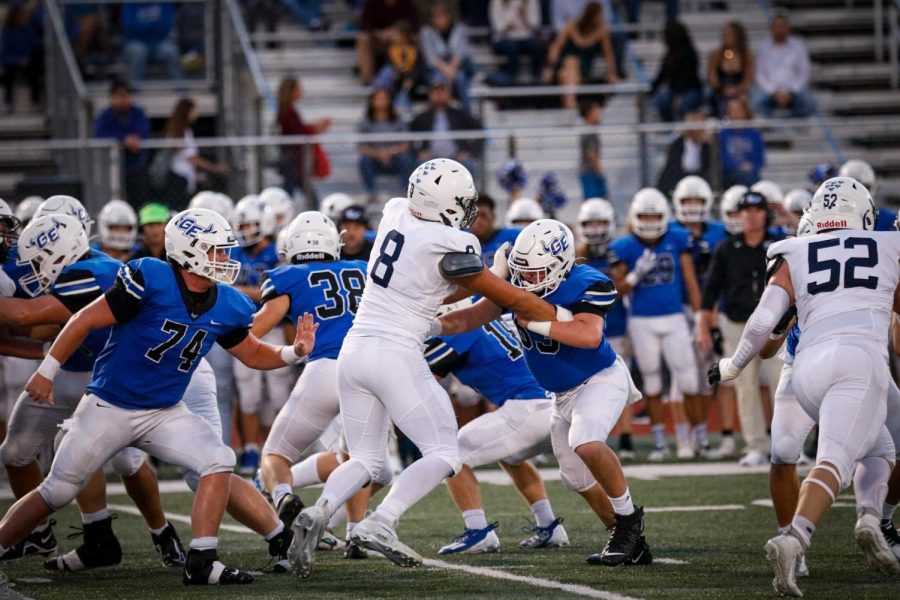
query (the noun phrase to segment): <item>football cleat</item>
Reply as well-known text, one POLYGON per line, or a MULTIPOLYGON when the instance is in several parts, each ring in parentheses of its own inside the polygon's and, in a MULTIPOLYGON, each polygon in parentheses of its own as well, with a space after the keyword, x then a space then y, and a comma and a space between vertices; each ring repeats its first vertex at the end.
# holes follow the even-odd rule
POLYGON ((532 527, 523 527, 523 531, 527 532, 531 534, 528 538, 520 542, 519 546, 531 549, 561 547, 565 547, 569 546, 569 541, 566 530, 562 525, 563 521, 563 517, 558 517, 549 525, 545 527, 541 527, 536 525, 532 527))
POLYGON ((336 537, 331 530, 326 529, 318 543, 317 548, 318 551, 328 551, 343 550, 345 546, 345 543, 336 537))
POLYGON ((624 564, 649 564, 652 560, 647 543, 642 534, 643 530, 643 507, 635 507, 634 513, 626 516, 615 515, 615 522, 610 531, 610 535, 606 545, 600 554, 595 554, 588 557, 587 562, 606 566, 616 566, 624 564))
POLYGON ((292 569, 298 577, 307 578, 311 573, 315 560, 315 552, 319 541, 323 534, 327 522, 327 518, 322 508, 318 506, 313 506, 305 509, 298 515, 292 526, 293 536, 287 555, 292 569))
POLYGON ((22 540, 9 549, 0 557, 0 561, 14 560, 32 555, 38 555, 47 556, 56 551, 58 545, 53 529, 56 521, 51 519, 43 530, 39 531, 32 531, 22 540))
POLYGON ((796 570, 796 578, 808 577, 811 576, 805 559, 805 553, 798 555, 796 570))
POLYGON ((655 446, 653 450, 648 454, 647 460, 651 462, 661 462, 665 460, 669 457, 670 453, 667 446, 655 446))
POLYGON ((167 522, 165 529, 158 535, 151 533, 152 540, 155 548, 160 553, 164 567, 184 567, 186 559, 186 554, 178 535, 175 529, 171 523, 167 522))
POLYGON ((637 457, 633 449, 625 449, 623 448, 618 450, 617 454, 620 460, 633 460, 637 457))
POLYGON ((450 544, 443 546, 438 553, 440 555, 489 553, 498 551, 500 544, 499 539, 494 531, 499 524, 495 522, 482 529, 467 529, 450 544))
POLYGON ((260 456, 258 450, 245 450, 241 455, 238 468, 238 472, 243 475, 253 475, 259 467, 260 456))
POLYGON ((898 561, 900 561, 900 534, 891 520, 887 519, 881 521, 881 525, 880 528, 887 544, 898 561))
POLYGON ((803 593, 797 585, 796 579, 797 575, 796 570, 799 556, 803 554, 803 549, 799 540, 792 535, 780 535, 769 540, 765 545, 767 558, 774 563, 775 575, 773 582, 773 587, 776 593, 786 596, 797 597, 803 597, 803 593))
POLYGON ((354 542, 348 540, 346 543, 343 556, 345 559, 355 560, 368 559, 368 553, 366 549, 354 542))
POLYGON ((291 528, 296 518, 305 507, 300 497, 294 494, 286 494, 281 500, 277 508, 277 514, 287 530, 291 528))
POLYGON ((0 572, 0 600, 32 600, 31 598, 24 595, 11 588, 8 577, 4 574, 0 572))
POLYGON ((203 550, 191 549, 188 553, 183 573, 183 585, 239 585, 252 583, 255 579, 250 573, 227 567, 218 560, 217 549, 209 549, 203 550))
POLYGON ((723 436, 719 447, 710 451, 708 458, 712 460, 720 460, 733 457, 736 453, 737 449, 733 436, 723 436))
POLYGON ((752 467, 768 465, 769 463, 769 457, 763 452, 755 450, 750 450, 739 459, 738 465, 742 467, 752 467))
POLYGON ((710 459, 714 451, 711 446, 707 441, 706 443, 697 445, 696 450, 696 455, 700 458, 706 459, 710 459))
POLYGON ((113 532, 111 526, 112 516, 93 523, 86 524, 75 533, 69 536, 70 539, 84 534, 84 542, 74 550, 46 561, 43 566, 45 570, 75 572, 87 569, 118 565, 122 559, 122 552, 120 544, 113 532))
POLYGON ((402 567, 420 567, 423 561, 420 555, 399 540, 395 531, 388 525, 370 518, 366 518, 355 526, 350 535, 350 540, 368 549, 381 553, 392 562, 402 567))
POLYGON ((870 512, 863 512, 858 518, 854 531, 854 538, 866 557, 867 564, 874 570, 886 573, 900 573, 900 564, 889 546, 881 529, 879 518, 870 512))
POLYGON ((680 460, 691 460, 695 458, 695 451, 693 445, 689 442, 683 444, 679 444, 676 451, 676 457, 680 460))

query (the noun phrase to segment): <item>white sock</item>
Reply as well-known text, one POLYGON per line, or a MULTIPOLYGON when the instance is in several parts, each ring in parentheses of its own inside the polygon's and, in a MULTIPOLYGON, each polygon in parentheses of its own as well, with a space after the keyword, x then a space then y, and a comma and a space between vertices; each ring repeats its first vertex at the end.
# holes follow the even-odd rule
POLYGON ((895 504, 890 504, 886 502, 883 505, 882 516, 882 520, 886 521, 890 521, 893 519, 893 515, 896 509, 897 505, 895 504))
POLYGON ((285 483, 280 483, 275 486, 272 490, 271 494, 274 506, 278 508, 282 500, 288 494, 292 493, 292 489, 290 485, 285 483))
POLYGON ((156 529, 150 528, 150 530, 153 534, 158 536, 159 535, 165 530, 168 525, 168 523, 166 523, 163 527, 156 529))
POLYGON ((352 459, 340 465, 329 477, 316 505, 324 508, 329 519, 336 509, 345 503, 364 486, 371 481, 371 476, 360 460, 352 459))
POLYGON ((297 487, 302 488, 322 483, 322 479, 319 476, 317 465, 319 454, 315 454, 308 457, 299 463, 292 466, 291 471, 293 485, 297 487))
POLYGON ((799 515, 795 515, 791 524, 791 534, 798 538, 803 546, 804 550, 807 550, 811 544, 811 538, 817 528, 813 523, 804 517, 799 515))
POLYGON ((244 452, 259 452, 259 444, 255 443, 246 443, 243 448, 244 452))
POLYGON ((655 447, 666 447, 665 424, 659 424, 657 425, 651 425, 651 431, 654 439, 655 447))
POLYGON ((615 514, 623 516, 631 515, 635 510, 629 488, 626 488, 625 494, 620 497, 610 497, 610 500, 613 506, 615 514))
POLYGON ((543 499, 531 504, 530 508, 535 518, 537 526, 542 527, 547 527, 556 519, 550 503, 548 499, 543 499))
POLYGON ((707 425, 705 422, 694 427, 693 430, 694 437, 696 444, 700 447, 704 447, 709 445, 708 435, 707 430, 707 425))
POLYGON ((689 423, 677 423, 675 425, 676 441, 679 446, 685 446, 690 445, 691 439, 690 431, 690 427, 689 423))
POLYGON ((265 541, 269 541, 281 533, 284 529, 284 525, 280 520, 276 527, 272 531, 265 535, 265 541))
POLYGON ((109 518, 109 513, 108 508, 104 508, 100 510, 93 513, 81 513, 81 517, 83 524, 89 524, 101 521, 109 518))
POLYGON ((349 539, 349 537, 353 530, 357 524, 357 522, 352 522, 348 521, 346 527, 346 539, 349 539))
POLYGON ((452 474, 450 467, 445 461, 435 455, 426 455, 402 471, 396 480, 387 496, 376 510, 373 516, 378 516, 385 522, 392 520, 394 524, 408 508, 420 500, 441 483, 444 479, 452 474))
POLYGON ((853 477, 854 494, 858 511, 867 510, 872 511, 877 515, 881 513, 888 489, 888 480, 891 474, 891 465, 882 457, 868 457, 859 461, 853 477))
POLYGON ((327 525, 327 529, 334 529, 346 520, 347 516, 346 503, 337 509, 333 514, 330 519, 327 525))
POLYGON ((190 541, 189 548, 192 550, 200 550, 217 549, 218 541, 217 537, 210 536, 208 537, 194 538, 190 541))
POLYGON ((791 530, 791 526, 790 524, 786 526, 778 526, 777 529, 780 535, 787 535, 790 531, 791 530))
POLYGON ((485 513, 483 509, 474 509, 462 512, 462 516, 464 520, 466 529, 483 529, 487 527, 487 523, 485 513))

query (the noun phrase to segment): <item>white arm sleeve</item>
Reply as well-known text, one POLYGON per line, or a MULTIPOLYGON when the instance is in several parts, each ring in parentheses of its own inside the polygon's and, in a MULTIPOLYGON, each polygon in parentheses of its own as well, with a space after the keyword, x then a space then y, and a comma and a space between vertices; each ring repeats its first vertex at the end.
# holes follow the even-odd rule
POLYGON ((768 341, 770 335, 784 314, 791 307, 791 301, 786 289, 776 285, 768 285, 765 290, 755 310, 747 322, 735 352, 732 358, 732 363, 742 370, 756 356, 768 341))

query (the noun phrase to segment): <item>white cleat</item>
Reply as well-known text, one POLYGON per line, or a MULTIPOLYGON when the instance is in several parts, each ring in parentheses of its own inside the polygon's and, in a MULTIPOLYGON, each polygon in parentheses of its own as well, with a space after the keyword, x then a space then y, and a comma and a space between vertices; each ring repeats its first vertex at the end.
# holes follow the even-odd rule
POLYGON ((775 577, 773 581, 773 587, 777 594, 794 597, 804 597, 796 582, 798 558, 803 554, 802 546, 799 540, 790 535, 780 535, 769 540, 765 547, 768 560, 774 562, 775 577))
POLYGON ((421 566, 423 562, 422 557, 412 549, 400 541, 395 531, 388 525, 370 518, 366 518, 355 526, 350 535, 350 540, 365 548, 381 553, 392 562, 398 566, 410 568, 421 566))
POLYGON ((805 559, 805 553, 799 556, 798 559, 796 569, 796 578, 810 577, 810 573, 805 559))
POLYGON ((765 453, 755 450, 749 450, 738 462, 739 466, 744 467, 752 467, 761 466, 769 464, 769 458, 765 453))
POLYGON ((287 554, 291 568, 296 575, 301 578, 309 578, 315 561, 315 553, 327 523, 327 518, 321 507, 312 506, 303 510, 297 517, 292 526, 294 535, 287 554))
POLYGON ((668 448, 665 446, 657 446, 648 454, 647 460, 651 462, 662 462, 668 458, 670 454, 668 448))
POLYGON ((880 526, 880 520, 872 514, 864 512, 858 519, 854 531, 854 538, 866 557, 867 564, 874 570, 891 574, 900 572, 900 564, 889 547, 882 533, 880 526))
POLYGON ((695 451, 691 443, 687 443, 685 444, 679 444, 676 453, 676 457, 680 460, 691 460, 695 458, 695 451))
POLYGON ((708 457, 711 460, 720 460, 733 457, 736 453, 736 445, 733 437, 729 436, 722 437, 719 447, 709 452, 708 457))

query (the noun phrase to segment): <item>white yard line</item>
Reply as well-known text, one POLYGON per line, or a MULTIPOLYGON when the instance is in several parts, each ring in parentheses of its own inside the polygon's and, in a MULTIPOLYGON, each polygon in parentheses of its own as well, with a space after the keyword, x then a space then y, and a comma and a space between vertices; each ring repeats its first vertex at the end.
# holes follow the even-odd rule
MULTIPOLYGON (((651 464, 627 465, 623 468, 625 476, 629 479, 653 481, 668 477, 714 476, 760 474, 769 473, 769 466, 765 465, 757 467, 741 467, 735 462, 728 462, 651 464)), ((476 477, 480 483, 508 486, 513 484, 504 471, 497 469, 475 470, 476 477)), ((559 481, 560 477, 558 468, 540 468, 539 472, 544 481, 559 481)))
MULTIPOLYGON (((133 506, 117 504, 109 504, 108 509, 140 517, 142 513, 133 506)), ((220 529, 227 531, 241 533, 245 533, 254 535, 258 535, 247 527, 240 525, 233 525, 224 523, 220 525, 220 529)), ((187 524, 191 524, 190 516, 176 513, 167 512, 165 513, 168 520, 187 524)))

